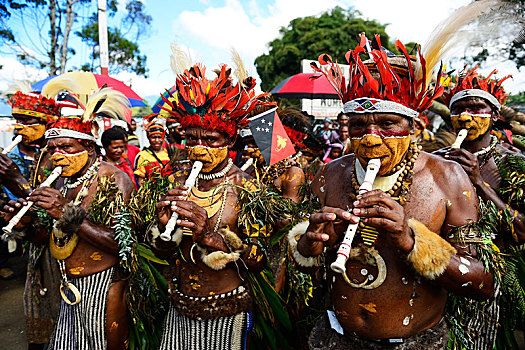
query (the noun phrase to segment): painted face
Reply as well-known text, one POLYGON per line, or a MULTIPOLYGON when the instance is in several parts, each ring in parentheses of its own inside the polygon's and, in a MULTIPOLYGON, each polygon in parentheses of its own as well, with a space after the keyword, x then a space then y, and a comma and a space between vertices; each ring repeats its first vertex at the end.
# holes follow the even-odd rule
POLYGON ((456 133, 463 129, 467 129, 468 133, 465 141, 473 141, 479 139, 488 132, 491 126, 491 121, 493 117, 491 106, 483 99, 475 97, 477 98, 468 98, 457 101, 451 106, 451 121, 453 128, 456 133))
POLYGON ((22 135, 23 139, 23 142, 27 144, 37 140, 43 137, 46 130, 46 125, 37 123, 29 125, 16 123, 14 127, 18 135, 22 135))
POLYGON ((366 169, 369 159, 377 158, 381 158, 381 166, 378 175, 383 175, 391 172, 394 168, 403 158, 410 145, 410 124, 408 119, 397 115, 389 114, 367 114, 363 115, 354 115, 349 119, 351 146, 357 158, 366 169))
POLYGON ((61 175, 63 177, 70 177, 78 173, 86 164, 88 160, 88 152, 84 150, 84 151, 78 153, 72 154, 65 153, 58 151, 51 156, 51 160, 54 166, 61 166, 64 168, 61 175))
POLYGON ((188 152, 189 159, 193 161, 198 160, 203 162, 202 172, 205 173, 210 172, 213 170, 228 157, 228 146, 230 146, 230 140, 225 134, 215 131, 206 130, 201 128, 192 128, 186 128, 186 148, 188 152))
POLYGON ((228 148, 226 147, 215 148, 204 146, 196 146, 188 147, 187 145, 188 156, 191 161, 199 161, 203 162, 203 166, 202 171, 204 173, 210 172, 217 167, 220 163, 224 161, 228 155, 228 148))

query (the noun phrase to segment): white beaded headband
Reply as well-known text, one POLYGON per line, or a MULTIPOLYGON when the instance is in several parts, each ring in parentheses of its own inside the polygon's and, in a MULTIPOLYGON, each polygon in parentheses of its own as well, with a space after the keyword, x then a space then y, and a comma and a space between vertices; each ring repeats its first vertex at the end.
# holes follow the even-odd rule
POLYGON ((60 138, 64 137, 71 138, 88 140, 96 142, 96 140, 94 136, 90 135, 80 132, 68 129, 53 128, 48 130, 45 133, 45 138, 47 139, 60 138))
POLYGON ((399 114, 408 117, 413 118, 417 118, 419 114, 418 112, 401 104, 391 101, 384 100, 372 98, 359 98, 347 102, 344 104, 343 109, 344 113, 355 113, 359 114, 372 113, 386 113, 399 114))
POLYGON ((479 89, 465 89, 454 94, 449 103, 449 108, 451 108, 452 104, 457 101, 463 99, 470 97, 477 97, 484 98, 492 104, 499 110, 501 109, 501 105, 497 99, 491 94, 483 90, 479 89))

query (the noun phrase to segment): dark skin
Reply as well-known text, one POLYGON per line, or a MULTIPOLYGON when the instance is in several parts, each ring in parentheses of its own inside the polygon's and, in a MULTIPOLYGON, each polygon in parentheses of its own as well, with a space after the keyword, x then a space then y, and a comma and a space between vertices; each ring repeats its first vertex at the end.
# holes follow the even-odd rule
POLYGON ((150 149, 151 149, 155 152, 160 152, 162 148, 162 145, 164 141, 164 136, 159 134, 155 133, 156 134, 148 135, 148 139, 150 143, 150 149))
MULTIPOLYGON (((214 270, 203 263, 198 252, 194 250, 194 264, 191 260, 190 253, 191 246, 196 243, 205 248, 208 252, 219 251, 230 252, 228 248, 220 235, 214 231, 218 215, 214 215, 209 218, 205 210, 194 202, 187 200, 189 189, 184 186, 175 186, 157 205, 157 214, 160 232, 164 231, 165 226, 174 211, 179 214, 178 226, 189 229, 192 234, 183 236, 180 246, 183 258, 176 261, 174 273, 179 282, 180 291, 189 296, 208 296, 212 294, 226 293, 240 286, 243 282, 238 271, 244 271, 244 264, 248 269, 257 271, 264 267, 265 259, 258 261, 246 258, 246 252, 240 255, 243 262, 230 263, 222 270, 214 270)), ((186 128, 187 146, 205 145, 211 147, 232 146, 233 142, 224 134, 199 128, 186 128)), ((233 187, 228 187, 226 201, 220 227, 229 226, 230 230, 238 232, 237 222, 238 214, 237 200, 238 190, 233 187)), ((248 175, 234 165, 226 175, 230 184, 242 186, 242 181, 249 179, 248 175)), ((208 191, 222 183, 224 178, 208 180, 200 179, 197 186, 200 191, 208 191)), ((170 255, 178 248, 172 242, 162 242, 156 246, 170 255)), ((185 171, 174 174, 173 183, 184 183, 189 173, 185 171)), ((225 168, 229 162, 226 157, 214 168, 209 173, 215 173, 225 168)))
POLYGON ((127 146, 125 140, 112 140, 110 144, 105 148, 107 161, 113 164, 119 164, 121 160, 122 154, 127 150, 127 146))
MULTIPOLYGON (((484 160, 484 156, 475 156, 474 153, 490 145, 491 137, 490 133, 492 126, 499 118, 499 112, 493 111, 490 104, 485 100, 481 98, 474 97, 460 100, 455 102, 451 107, 451 114, 460 114, 465 111, 473 113, 491 113, 492 115, 489 129, 479 137, 471 141, 466 140, 462 143, 461 148, 456 149, 446 148, 435 152, 435 153, 460 164, 469 177, 476 190, 477 194, 485 201, 492 201, 499 210, 503 210, 508 209, 514 218, 512 223, 519 243, 525 242, 525 218, 524 214, 509 206, 500 198, 496 191, 501 187, 501 177, 497 166, 493 156, 480 168, 480 163, 484 160)), ((498 144, 496 149, 504 155, 510 154, 524 156, 498 144)), ((497 237, 509 242, 515 242, 509 231, 507 237, 497 237)), ((468 121, 462 122, 460 121, 459 126, 455 128, 458 133, 460 129, 464 128, 468 121)))
POLYGON ((168 135, 170 143, 175 144, 181 144, 185 138, 185 131, 180 123, 168 122, 167 123, 167 128, 169 133, 168 135))
MULTIPOLYGON (((27 197, 31 191, 31 187, 29 182, 23 175, 17 164, 10 158, 6 155, 0 153, 0 182, 17 197, 27 197)), ((31 157, 34 157, 36 151, 35 146, 41 146, 46 143, 43 137, 35 141, 34 141, 29 144, 22 142, 18 144, 21 151, 31 157)), ((27 125, 42 123, 40 119, 24 115, 14 114, 13 116, 18 124, 27 125)))
MULTIPOLYGON (((69 278, 76 278, 91 275, 105 270, 119 263, 118 253, 120 248, 114 239, 114 231, 94 223, 85 218, 78 231, 79 242, 71 256, 66 259, 66 270, 69 278)), ((112 283, 109 289, 106 318, 108 349, 124 349, 124 343, 128 336, 127 309, 125 302, 125 293, 127 281, 122 280, 112 283)), ((27 199, 46 210, 49 215, 55 220, 59 219, 62 215, 65 204, 75 199, 82 186, 69 190, 64 198, 58 189, 63 187, 64 178, 60 177, 57 182, 57 188, 42 187, 35 190, 27 199)), ((96 157, 94 144, 69 138, 56 138, 48 141, 48 146, 51 154, 57 151, 72 154, 87 150, 88 154, 88 160, 85 166, 76 174, 71 177, 71 183, 84 174, 95 161, 96 157)), ((129 177, 110 164, 103 162, 98 172, 98 177, 105 176, 114 176, 117 185, 122 191, 125 202, 129 201, 133 186, 129 177)), ((97 190, 98 178, 89 187, 88 194, 80 205, 87 210, 97 190)), ((21 199, 16 204, 12 201, 4 208, 4 212, 8 213, 7 220, 19 208, 28 201, 21 199)))
MULTIPOLYGON (((355 162, 354 155, 347 155, 324 166, 313 180, 312 190, 319 198, 323 207, 319 213, 311 215, 309 227, 298 243, 298 252, 307 257, 320 255, 325 247, 329 248, 326 257, 327 265, 335 261, 336 243, 341 240, 349 223, 357 223, 361 217, 367 225, 377 228, 379 235, 374 246, 385 261, 387 268, 387 278, 378 288, 368 290, 349 286, 339 274, 335 273, 328 267, 331 299, 338 319, 345 331, 370 339, 377 339, 412 336, 434 326, 442 317, 448 291, 479 299, 486 299, 493 294, 493 272, 485 273, 482 263, 477 260, 475 249, 469 245, 460 247, 449 241, 457 250, 457 255, 452 257, 443 274, 432 282, 416 274, 406 258, 414 246, 413 234, 406 221, 411 217, 421 222, 431 231, 448 240, 448 233, 451 228, 478 219, 478 204, 475 195, 468 196, 462 193, 475 193, 472 185, 460 166, 451 161, 444 161, 438 157, 422 152, 415 163, 413 181, 407 198, 407 203, 403 206, 380 190, 374 190, 361 195, 352 203, 349 198, 354 190, 349 180, 351 176, 355 162), (464 275, 459 271, 460 258, 467 259, 470 263, 468 272, 464 275), (409 316, 409 322, 406 326, 403 321, 409 316), (414 291, 418 296, 410 301, 414 291)), ((351 134, 353 126, 365 124, 367 130, 374 129, 381 132, 391 131, 400 132, 412 131, 412 123, 400 116, 388 114, 366 114, 350 116, 351 134)), ((348 278, 363 282, 360 270, 365 269, 377 277, 377 268, 350 258, 346 264, 348 278)), ((356 248, 362 239, 357 234, 352 246, 356 248)))

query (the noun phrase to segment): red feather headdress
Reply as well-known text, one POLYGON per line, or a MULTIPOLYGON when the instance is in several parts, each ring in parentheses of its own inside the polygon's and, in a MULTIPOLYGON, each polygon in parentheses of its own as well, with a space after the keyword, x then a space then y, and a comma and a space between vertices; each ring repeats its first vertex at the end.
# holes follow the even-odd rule
POLYGON ((194 126, 226 133, 229 137, 233 137, 238 129, 248 124, 247 116, 255 106, 265 104, 272 104, 261 99, 268 94, 255 96, 254 88, 256 83, 254 78, 249 77, 234 85, 231 76, 231 70, 225 65, 221 66, 215 79, 209 81, 205 76, 205 67, 201 64, 195 64, 189 69, 185 70, 183 74, 177 75, 176 82, 177 91, 173 93, 167 91, 170 98, 160 95, 165 104, 159 107, 166 111, 185 128, 194 126))
POLYGON ((318 62, 312 62, 312 66, 315 71, 323 74, 335 89, 345 106, 344 111, 350 113, 372 113, 377 112, 401 114, 405 116, 415 118, 419 112, 428 108, 434 99, 438 98, 443 92, 443 87, 439 85, 442 72, 441 67, 438 74, 437 85, 432 89, 428 89, 428 83, 426 79, 426 62, 418 48, 418 63, 414 58, 410 57, 406 49, 400 41, 396 41, 396 49, 402 52, 403 56, 388 57, 386 52, 382 50, 379 35, 374 38, 375 49, 366 49, 369 40, 362 34, 360 42, 354 50, 349 50, 345 56, 350 66, 348 79, 344 76, 340 67, 329 55, 323 54, 319 56, 318 62), (368 54, 370 60, 363 62, 361 58, 361 54, 368 54), (402 64, 397 65, 392 62, 401 60, 402 64))
POLYGON ((480 97, 487 100, 499 110, 506 100, 507 95, 502 85, 503 81, 511 77, 509 74, 501 79, 491 79, 491 77, 499 71, 493 70, 486 78, 479 75, 477 71, 479 65, 471 69, 464 68, 457 76, 457 82, 454 88, 444 94, 443 99, 446 105, 450 107, 452 103, 458 100, 469 97, 480 97))
POLYGON ((48 98, 36 93, 25 93, 18 91, 9 98, 9 103, 12 107, 12 114, 26 115, 40 119, 44 124, 60 115, 60 104, 56 102, 53 98, 48 98))

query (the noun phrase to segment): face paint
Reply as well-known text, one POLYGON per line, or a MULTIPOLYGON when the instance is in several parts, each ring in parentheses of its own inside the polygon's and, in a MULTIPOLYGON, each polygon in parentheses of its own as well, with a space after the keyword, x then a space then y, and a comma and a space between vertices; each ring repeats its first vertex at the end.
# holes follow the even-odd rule
POLYGON ((454 129, 456 133, 463 129, 468 129, 468 134, 465 140, 468 141, 472 141, 477 139, 484 135, 489 129, 492 115, 489 113, 477 114, 473 114, 465 112, 460 113, 462 114, 451 114, 451 122, 454 129))
POLYGON ((366 167, 370 159, 381 158, 381 166, 378 175, 383 175, 391 172, 394 168, 402 159, 410 145, 410 136, 408 132, 404 133, 396 133, 396 135, 385 134, 372 130, 367 130, 363 136, 351 135, 351 146, 358 159, 364 167, 366 167))
POLYGON ((203 167, 201 171, 205 173, 209 172, 216 168, 219 164, 227 158, 228 154, 228 147, 217 147, 217 148, 202 146, 187 146, 188 156, 190 160, 195 161, 199 161, 203 162, 203 167))
POLYGON ((78 173, 86 164, 88 160, 88 151, 83 151, 75 154, 70 154, 55 152, 51 157, 52 162, 54 167, 59 166, 65 167, 61 175, 61 176, 65 177, 69 177, 74 175, 78 173))
POLYGON ((46 130, 46 125, 37 123, 28 125, 16 123, 14 127, 18 135, 23 135, 23 142, 28 143, 35 141, 43 137, 46 130))

